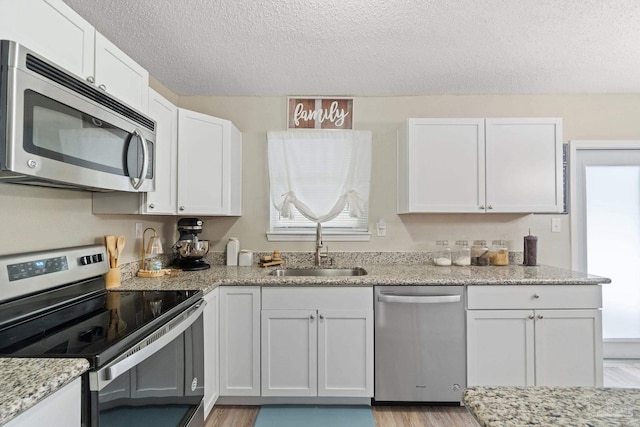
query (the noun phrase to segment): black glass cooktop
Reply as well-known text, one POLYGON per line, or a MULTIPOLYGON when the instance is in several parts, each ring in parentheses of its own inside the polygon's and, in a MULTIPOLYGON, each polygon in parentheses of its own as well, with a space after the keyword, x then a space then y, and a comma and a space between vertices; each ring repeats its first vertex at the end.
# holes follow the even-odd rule
POLYGON ((92 367, 101 366, 113 357, 151 332, 200 299, 201 291, 123 291, 109 292, 103 291, 84 298, 74 300, 45 309, 41 308, 42 302, 35 301, 27 306, 8 306, 0 316, 0 356, 25 357, 80 357, 88 359, 92 367), (23 316, 24 311, 31 312, 30 316, 23 316))

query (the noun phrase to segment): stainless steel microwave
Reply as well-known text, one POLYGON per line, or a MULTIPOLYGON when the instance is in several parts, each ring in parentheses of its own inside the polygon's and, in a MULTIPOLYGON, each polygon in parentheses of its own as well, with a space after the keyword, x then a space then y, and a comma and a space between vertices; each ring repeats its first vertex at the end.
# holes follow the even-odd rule
POLYGON ((0 44, 0 182, 11 182, 44 186, 102 191, 118 191, 143 192, 154 191, 154 153, 156 124, 153 120, 92 85, 69 73, 25 47, 12 41, 2 40, 0 44))

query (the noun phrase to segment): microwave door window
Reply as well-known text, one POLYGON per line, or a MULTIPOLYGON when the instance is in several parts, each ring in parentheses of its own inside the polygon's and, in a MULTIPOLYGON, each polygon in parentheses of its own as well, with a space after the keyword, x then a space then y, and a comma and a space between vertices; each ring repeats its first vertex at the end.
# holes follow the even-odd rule
POLYGON ((125 168, 127 151, 125 149, 129 139, 129 133, 99 119, 93 117, 32 91, 27 90, 25 94, 25 112, 24 147, 26 151, 40 156, 90 169, 122 176, 127 176, 125 168))

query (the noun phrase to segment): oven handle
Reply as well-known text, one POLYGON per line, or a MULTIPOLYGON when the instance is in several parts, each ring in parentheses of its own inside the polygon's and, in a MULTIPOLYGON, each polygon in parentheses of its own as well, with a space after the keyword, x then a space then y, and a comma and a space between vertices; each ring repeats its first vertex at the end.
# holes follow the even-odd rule
POLYGON ((130 178, 131 183, 134 189, 138 190, 142 185, 145 180, 148 169, 148 158, 149 156, 148 149, 145 138, 139 130, 136 127, 132 132, 132 139, 135 135, 139 139, 142 145, 143 162, 142 169, 140 175, 137 179, 137 183, 135 178, 131 177, 130 178))
POLYGON ((378 301, 382 302, 391 303, 425 304, 430 303, 453 303, 461 301, 461 295, 400 295, 385 293, 381 293, 378 297, 378 301))
POLYGON ((157 352, 176 338, 189 328, 203 312, 206 304, 205 300, 201 300, 176 319, 174 319, 146 338, 129 349, 111 365, 106 366, 97 372, 97 384, 92 384, 92 389, 101 390, 120 375, 126 372, 157 352))

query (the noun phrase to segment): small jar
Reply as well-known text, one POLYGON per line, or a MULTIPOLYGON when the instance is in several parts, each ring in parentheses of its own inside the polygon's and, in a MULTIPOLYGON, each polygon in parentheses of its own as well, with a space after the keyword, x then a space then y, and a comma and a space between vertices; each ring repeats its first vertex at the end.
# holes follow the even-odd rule
POLYGON ((500 266, 505 266, 509 264, 509 251, 506 245, 506 240, 492 240, 492 246, 490 252, 490 259, 491 265, 500 266))
POLYGON ((434 264, 438 266, 451 266, 452 262, 452 252, 447 240, 436 241, 437 248, 434 254, 434 264))
POLYGON ((251 266, 253 263, 253 251, 249 250, 241 250, 239 254, 239 258, 238 265, 241 266, 251 266))
POLYGON ((460 240, 455 243, 456 244, 455 249, 453 252, 452 261, 454 265, 461 266, 467 266, 471 265, 470 249, 466 240, 460 240))
POLYGON ((490 261, 489 249, 486 244, 486 240, 475 240, 470 250, 471 265, 484 266, 489 265, 490 261))

